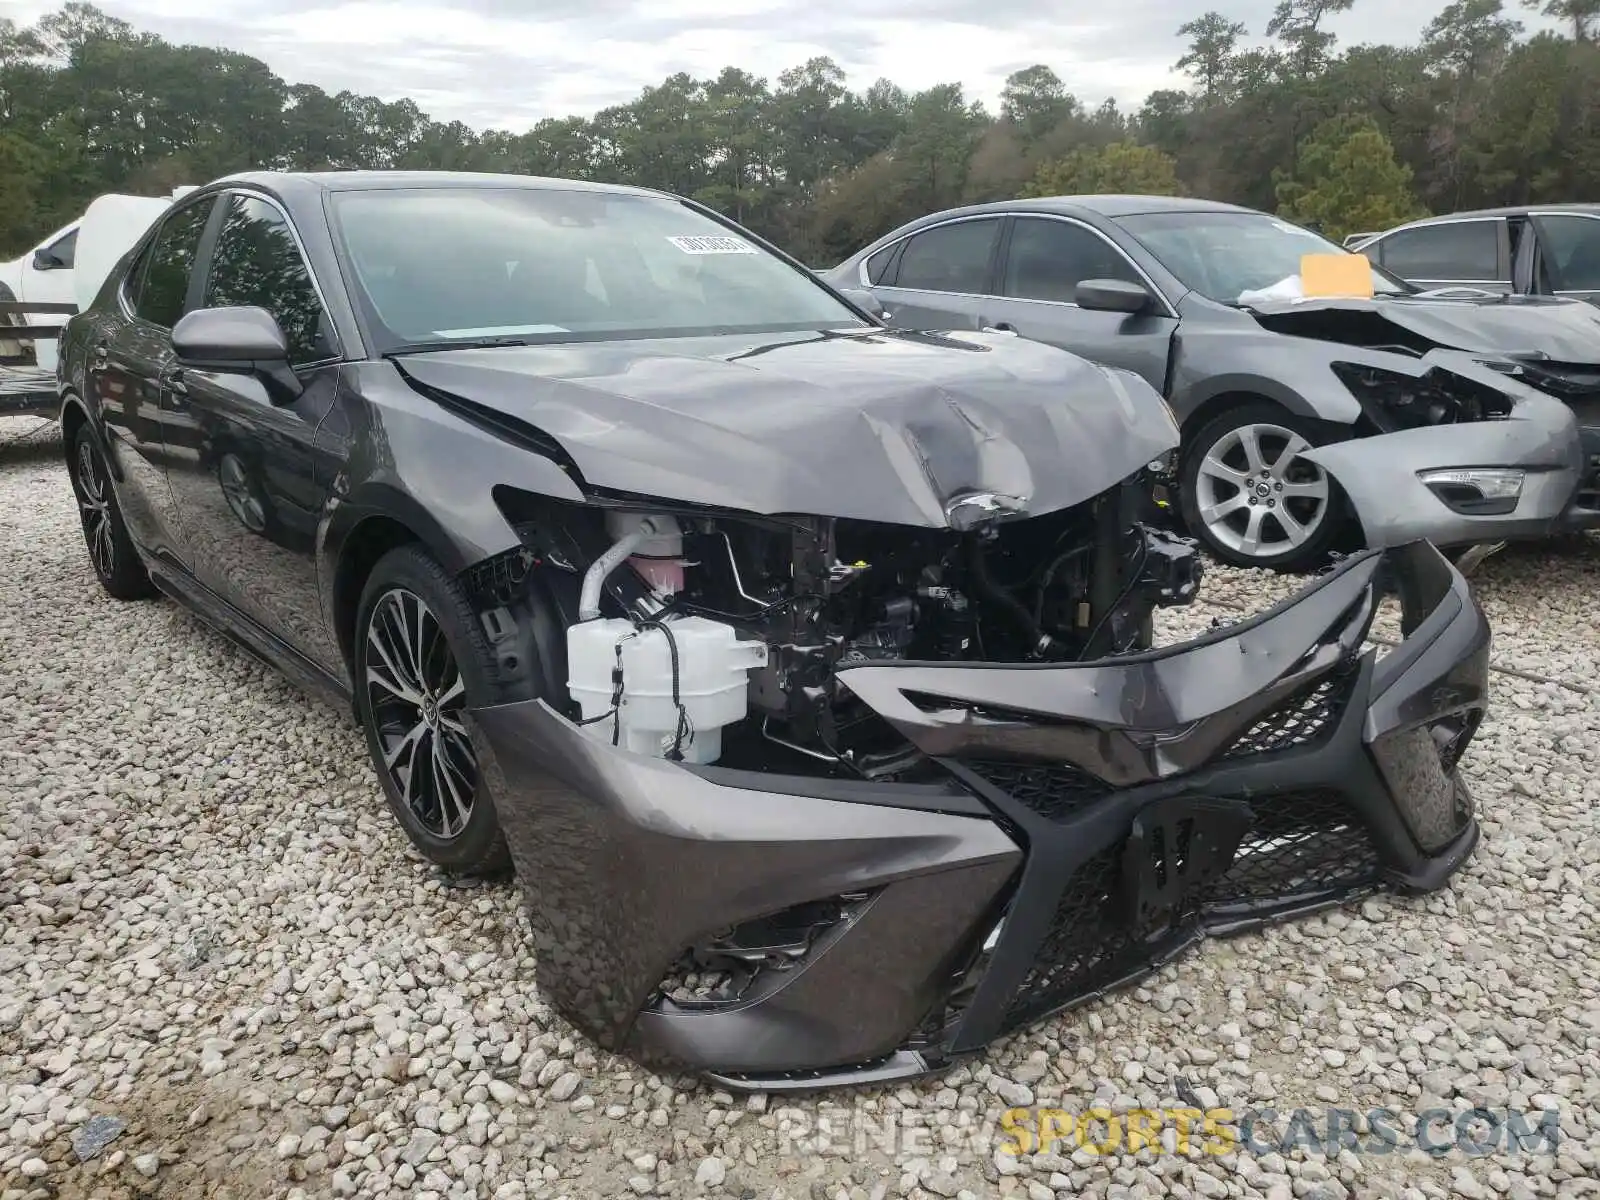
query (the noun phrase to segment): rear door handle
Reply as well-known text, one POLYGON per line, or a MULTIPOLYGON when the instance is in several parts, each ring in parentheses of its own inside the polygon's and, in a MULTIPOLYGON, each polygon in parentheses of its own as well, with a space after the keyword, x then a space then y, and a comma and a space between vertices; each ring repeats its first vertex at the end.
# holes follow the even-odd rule
POLYGON ((982 332, 992 333, 1007 334, 1014 336, 1018 336, 1017 331, 1012 325, 1006 322, 998 322, 992 325, 986 324, 982 325, 982 332))
POLYGON ((106 345, 101 344, 94 347, 91 356, 91 367, 98 370, 107 368, 109 361, 109 353, 106 345))
POLYGON ((165 382, 166 389, 175 395, 182 396, 187 396, 187 389, 184 379, 184 371, 180 368, 174 368, 167 374, 165 382))

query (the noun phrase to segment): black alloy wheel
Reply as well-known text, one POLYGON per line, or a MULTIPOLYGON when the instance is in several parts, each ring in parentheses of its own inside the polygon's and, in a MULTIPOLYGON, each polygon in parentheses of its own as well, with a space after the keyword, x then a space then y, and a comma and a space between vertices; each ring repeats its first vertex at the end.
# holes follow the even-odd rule
POLYGON ((105 591, 116 599, 127 600, 144 599, 156 593, 123 522, 104 457, 87 423, 80 426, 73 441, 70 459, 70 475, 85 541, 96 576, 105 591))

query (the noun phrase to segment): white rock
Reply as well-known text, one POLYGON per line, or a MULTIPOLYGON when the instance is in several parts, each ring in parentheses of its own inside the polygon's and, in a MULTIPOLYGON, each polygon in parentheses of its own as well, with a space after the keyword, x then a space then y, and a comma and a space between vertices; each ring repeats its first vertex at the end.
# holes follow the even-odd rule
POLYGON ((582 1083, 582 1078, 577 1072, 567 1072, 559 1077, 551 1088, 549 1093, 552 1099, 559 1101, 567 1100, 575 1094, 582 1083))
POLYGON ((726 1169, 720 1158, 714 1157, 708 1157, 701 1160, 695 1171, 695 1184, 702 1189, 713 1189, 721 1186, 726 1177, 726 1169))

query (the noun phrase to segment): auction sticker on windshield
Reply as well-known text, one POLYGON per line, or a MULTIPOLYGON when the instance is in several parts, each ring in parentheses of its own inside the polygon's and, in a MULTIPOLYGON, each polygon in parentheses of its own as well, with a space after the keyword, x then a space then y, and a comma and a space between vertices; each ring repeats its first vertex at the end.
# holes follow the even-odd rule
POLYGON ((712 235, 695 235, 693 236, 670 236, 666 239, 684 253, 697 255, 710 254, 757 254, 756 248, 744 239, 736 236, 712 235))

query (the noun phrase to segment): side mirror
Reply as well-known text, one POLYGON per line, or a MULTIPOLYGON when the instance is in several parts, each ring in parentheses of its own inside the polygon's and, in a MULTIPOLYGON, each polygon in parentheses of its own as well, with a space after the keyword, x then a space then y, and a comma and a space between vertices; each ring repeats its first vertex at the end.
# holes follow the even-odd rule
POLYGON ((880 299, 871 291, 859 288, 843 288, 839 291, 847 299, 860 308, 880 319, 886 319, 886 310, 880 299))
POLYGON ((202 308, 184 315, 173 329, 172 340, 178 363, 199 369, 257 375, 263 378, 276 403, 285 403, 298 397, 304 389, 289 365, 287 339, 276 319, 265 309, 253 306, 202 308))
POLYGON ((37 271, 48 271, 65 269, 67 264, 53 252, 47 249, 40 249, 34 252, 32 260, 33 269, 37 271))
POLYGON ((1142 313, 1148 309, 1153 299, 1149 291, 1142 285, 1114 279, 1092 279, 1082 281, 1076 286, 1074 300, 1081 309, 1124 313, 1132 315, 1142 313))

